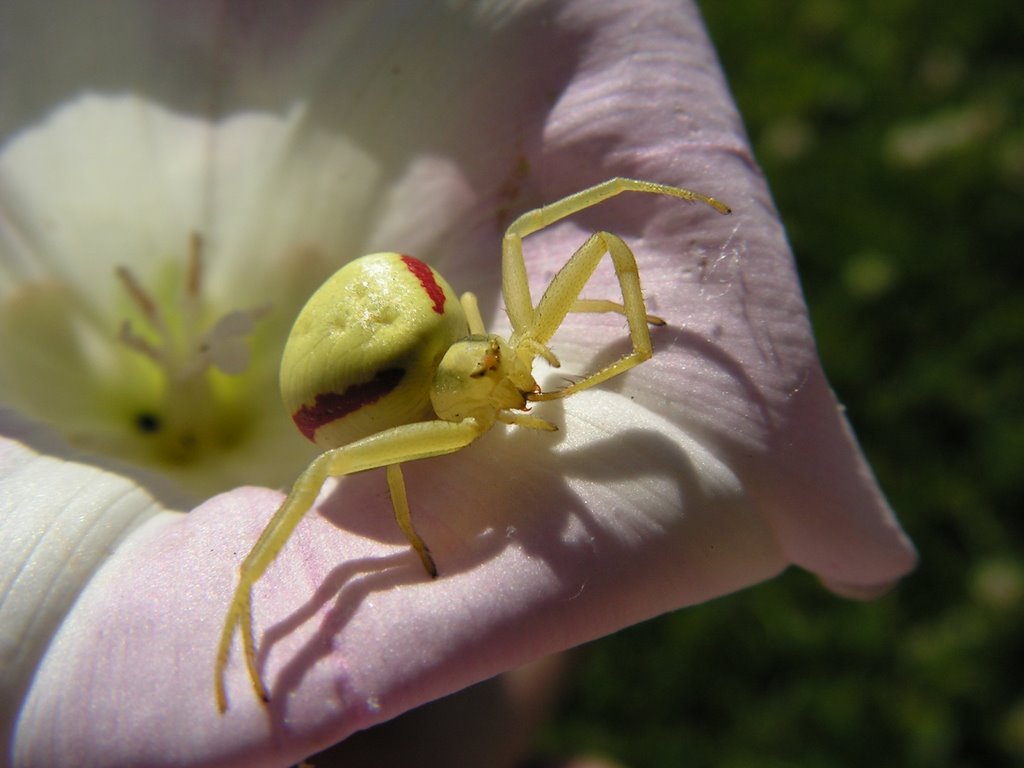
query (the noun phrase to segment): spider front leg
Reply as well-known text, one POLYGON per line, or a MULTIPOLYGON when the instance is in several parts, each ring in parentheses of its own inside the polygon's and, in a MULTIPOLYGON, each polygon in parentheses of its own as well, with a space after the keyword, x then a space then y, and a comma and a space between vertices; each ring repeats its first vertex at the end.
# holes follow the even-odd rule
MULTIPOLYGON (((546 400, 564 397, 597 384, 622 373, 651 357, 653 351, 648 325, 648 317, 640 285, 638 269, 634 255, 622 239, 608 232, 597 232, 586 241, 552 280, 534 311, 532 326, 522 329, 522 336, 543 345, 550 339, 569 312, 577 309, 580 304, 579 295, 604 254, 608 253, 612 259, 623 297, 622 312, 626 316, 633 350, 607 366, 560 390, 534 394, 530 400, 546 400)), ((619 305, 608 301, 615 312, 619 305)), ((521 331, 517 330, 512 342, 521 331)))
POLYGON ((555 276, 536 308, 532 304, 522 247, 522 239, 566 217, 627 191, 668 195, 689 201, 703 202, 723 214, 732 212, 727 206, 713 198, 685 189, 627 178, 614 178, 522 215, 509 226, 503 241, 503 292, 506 306, 514 331, 510 341, 513 347, 531 357, 541 355, 551 362, 557 361, 546 345, 569 312, 619 312, 627 318, 633 350, 615 362, 558 391, 533 394, 529 400, 546 400, 564 397, 597 384, 622 373, 649 358, 653 352, 647 324, 664 325, 662 318, 648 315, 641 291, 636 258, 622 239, 610 232, 597 232, 586 241, 555 276), (580 294, 605 253, 610 254, 622 292, 623 304, 608 300, 581 299, 580 294))
MULTIPOLYGON (((570 313, 615 313, 626 316, 626 309, 624 304, 609 300, 595 299, 577 299, 570 310, 570 313)), ((659 316, 646 313, 646 321, 649 325, 660 326, 666 325, 666 321, 659 316)))
POLYGON ((241 630, 245 658, 250 678, 256 695, 265 702, 269 700, 269 695, 258 673, 252 628, 251 597, 252 588, 276 557, 296 526, 315 501, 326 479, 330 457, 328 452, 317 456, 295 482, 288 496, 272 518, 239 568, 239 580, 228 611, 219 642, 215 665, 215 693, 218 710, 223 713, 227 708, 224 674, 236 628, 241 630))
POLYGON ((441 421, 421 422, 392 428, 339 448, 327 451, 316 458, 300 476, 282 505, 274 515, 241 565, 238 584, 226 616, 215 661, 215 693, 218 710, 222 713, 227 709, 225 675, 229 654, 236 630, 241 631, 246 667, 255 693, 264 702, 269 701, 269 694, 259 674, 252 624, 252 588, 264 574, 307 511, 312 507, 326 479, 382 467, 388 467, 388 481, 397 520, 430 574, 433 562, 422 541, 412 528, 405 488, 397 465, 403 462, 451 453, 464 447, 480 436, 487 427, 474 419, 468 418, 459 422, 441 421))

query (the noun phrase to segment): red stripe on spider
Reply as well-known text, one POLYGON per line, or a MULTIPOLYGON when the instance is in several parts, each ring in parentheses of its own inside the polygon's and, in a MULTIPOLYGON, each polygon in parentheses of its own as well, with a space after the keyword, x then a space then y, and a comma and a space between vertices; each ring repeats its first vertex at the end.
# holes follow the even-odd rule
POLYGON ((405 373, 404 369, 396 368, 379 371, 372 380, 351 386, 341 393, 330 393, 318 394, 312 406, 304 405, 292 415, 293 421, 304 436, 313 442, 316 431, 322 426, 345 416, 365 406, 372 404, 389 393, 400 383, 405 373))
POLYGON ((431 269, 427 264, 413 257, 406 255, 401 255, 402 260, 410 271, 419 281, 433 303, 433 311, 438 314, 443 314, 445 301, 444 291, 437 282, 431 269))

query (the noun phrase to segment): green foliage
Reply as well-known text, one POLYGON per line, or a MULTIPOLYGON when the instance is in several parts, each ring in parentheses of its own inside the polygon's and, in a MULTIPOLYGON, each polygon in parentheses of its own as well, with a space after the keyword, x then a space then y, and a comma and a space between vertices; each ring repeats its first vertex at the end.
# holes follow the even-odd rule
POLYGON ((585 648, 560 715, 542 742, 546 754, 597 753, 631 766, 995 766, 1024 764, 1024 565, 1022 561, 1024 482, 1024 161, 1024 4, 997 0, 963 4, 895 0, 791 0, 774 3, 740 0, 703 9, 794 246, 826 370, 894 507, 922 553, 921 567, 882 601, 859 605, 830 596, 808 575, 794 572, 759 588, 636 627, 585 648))

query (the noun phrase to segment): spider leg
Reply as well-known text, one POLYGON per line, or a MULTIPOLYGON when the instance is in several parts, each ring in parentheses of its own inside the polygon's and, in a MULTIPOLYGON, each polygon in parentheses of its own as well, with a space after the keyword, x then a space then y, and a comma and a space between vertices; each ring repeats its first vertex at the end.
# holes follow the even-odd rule
POLYGON ((498 413, 497 419, 503 423, 521 427, 535 429, 543 431, 557 431, 557 427, 544 419, 523 413, 505 410, 498 413))
POLYGON ((664 322, 660 317, 647 314, 640 290, 635 258, 621 238, 606 232, 597 233, 585 243, 555 277, 537 308, 533 306, 522 248, 522 239, 563 219, 624 192, 638 192, 668 195, 689 201, 706 203, 720 213, 730 213, 728 206, 713 198, 685 189, 639 180, 619 177, 611 179, 548 205, 526 212, 511 223, 503 239, 502 286, 506 309, 513 328, 510 343, 529 364, 539 353, 550 361, 554 356, 545 345, 568 312, 619 312, 627 318, 634 350, 615 363, 562 390, 530 396, 531 401, 563 397, 596 384, 625 371, 652 355, 647 323, 659 325, 664 322), (623 303, 579 298, 580 292, 605 251, 611 254, 623 293, 623 303))
MULTIPOLYGON (((608 300, 596 299, 577 299, 570 310, 571 313, 603 313, 614 312, 625 316, 627 314, 625 306, 620 303, 608 300)), ((658 316, 647 313, 646 318, 646 322, 651 325, 662 326, 666 324, 665 320, 658 316)))
MULTIPOLYGON (((647 325, 648 317, 642 294, 635 257, 622 239, 608 232, 597 232, 589 238, 554 277, 534 311, 533 326, 524 332, 529 338, 543 343, 550 339, 569 312, 578 305, 580 293, 606 252, 611 257, 623 296, 622 311, 628 322, 633 350, 616 361, 560 390, 531 395, 529 400, 546 400, 564 397, 597 384, 622 373, 651 357, 653 350, 647 325)), ((617 303, 609 302, 614 309, 617 303)))
POLYGON ((240 567, 238 583, 225 619, 215 663, 215 692, 218 709, 222 714, 227 708, 225 672, 235 631, 241 631, 246 666, 255 694, 266 703, 270 695, 259 674, 252 624, 252 587, 263 575, 287 541, 294 529, 314 503, 327 477, 346 475, 382 467, 389 467, 388 479, 397 520, 430 572, 429 554, 411 525, 404 485, 399 470, 390 467, 401 463, 455 452, 472 442, 489 428, 471 417, 459 422, 438 420, 397 426, 319 455, 299 477, 285 501, 275 513, 240 567))
POLYGON ((477 298, 474 293, 466 292, 459 299, 465 313, 470 334, 478 335, 482 335, 486 334, 486 329, 479 308, 477 298))
POLYGON ((239 568, 239 581, 226 617, 219 642, 216 660, 215 690, 218 709, 222 714, 227 708, 224 676, 231 645, 236 629, 241 631, 246 665, 256 695, 265 702, 269 700, 269 695, 258 673, 252 628, 251 597, 252 587, 262 576, 291 534, 295 527, 315 501, 327 476, 328 452, 315 458, 294 484, 287 498, 274 515, 239 568))
POLYGON ((616 177, 536 209, 526 212, 511 223, 507 230, 503 240, 502 288, 507 312, 515 331, 528 327, 532 323, 533 307, 521 245, 522 239, 549 226, 558 221, 625 192, 638 192, 673 196, 687 201, 704 203, 724 214, 731 213, 729 207, 714 198, 686 189, 629 178, 616 177))
POLYGON ((428 548, 413 526, 403 475, 399 463, 386 466, 387 480, 397 523, 419 556, 426 571, 434 579, 437 575, 437 568, 428 548))

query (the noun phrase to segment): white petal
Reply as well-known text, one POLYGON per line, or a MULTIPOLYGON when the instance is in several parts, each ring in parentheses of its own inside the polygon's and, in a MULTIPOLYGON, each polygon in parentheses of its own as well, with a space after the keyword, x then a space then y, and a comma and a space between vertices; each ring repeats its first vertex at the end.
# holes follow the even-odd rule
POLYGON ((121 541, 145 525, 155 523, 164 507, 152 495, 125 477, 94 466, 58 457, 67 453, 55 436, 5 411, 0 416, 0 471, 3 478, 3 493, 0 499, 0 538, 5 552, 0 562, 0 724, 0 742, 7 742, 23 699, 50 642, 70 608, 121 541))

